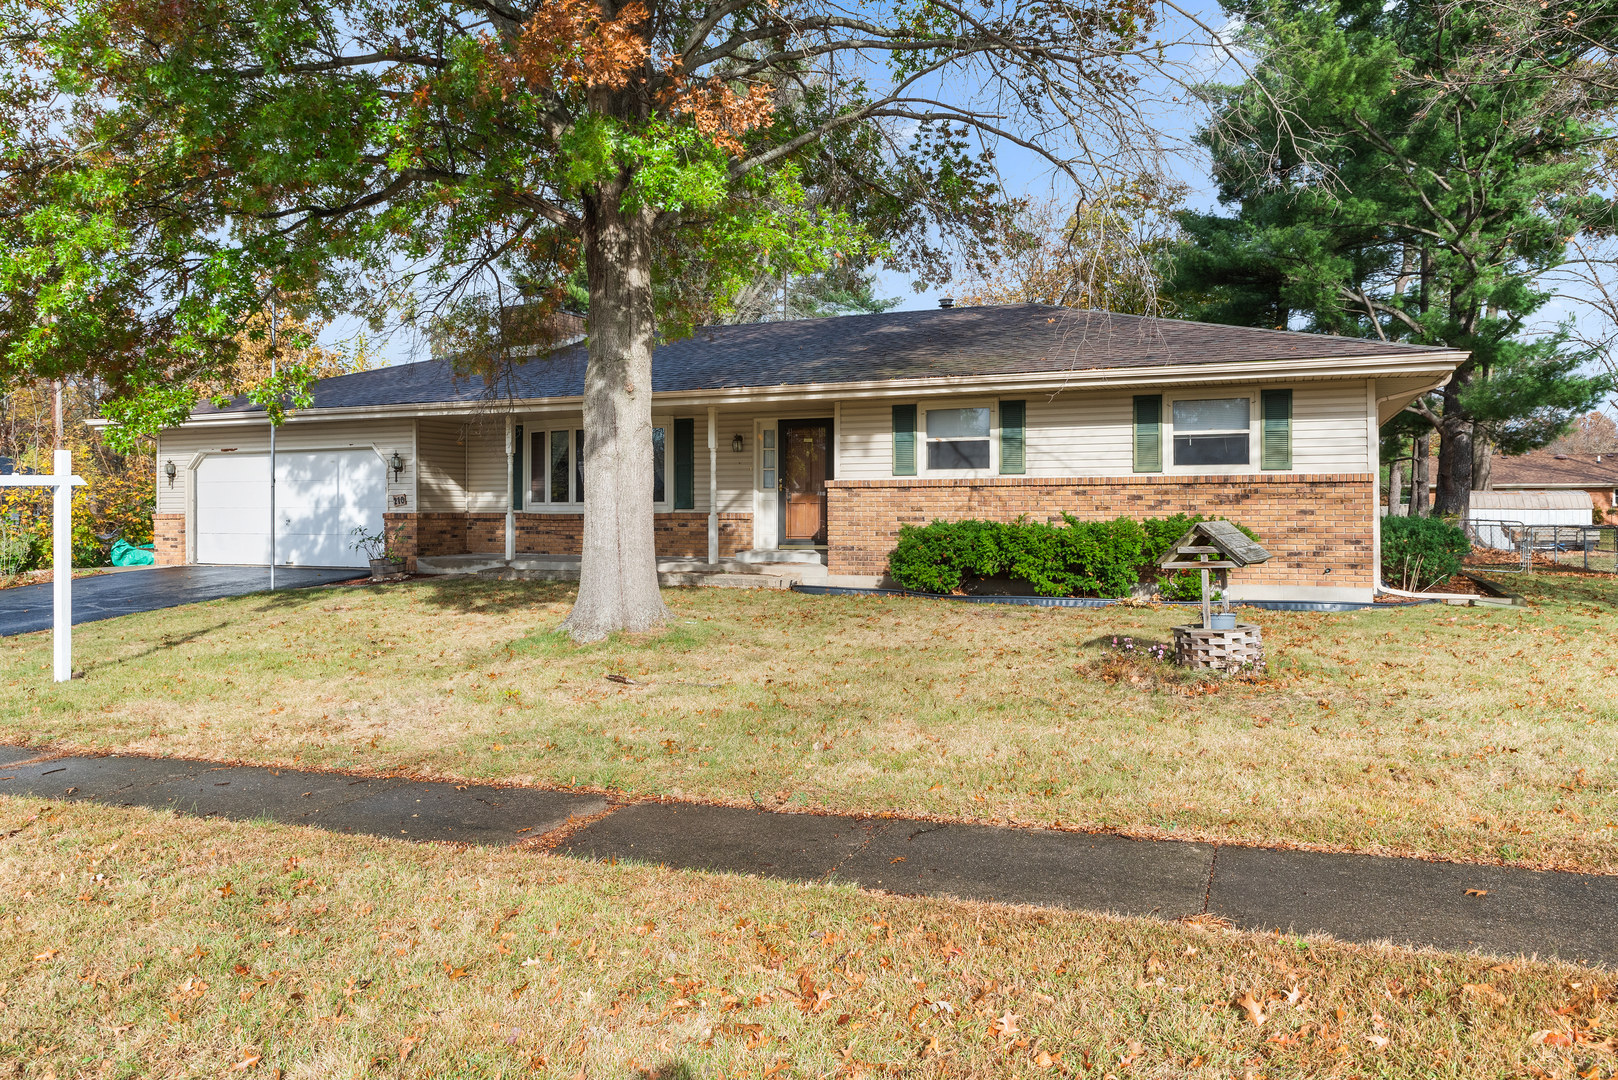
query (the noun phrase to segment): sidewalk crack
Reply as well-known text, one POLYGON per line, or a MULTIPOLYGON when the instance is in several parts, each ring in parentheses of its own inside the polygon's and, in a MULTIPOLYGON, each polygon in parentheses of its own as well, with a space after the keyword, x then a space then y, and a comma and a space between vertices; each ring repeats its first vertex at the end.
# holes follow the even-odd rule
POLYGON ((874 827, 867 828, 865 838, 859 846, 839 860, 818 879, 820 883, 826 883, 840 870, 842 866, 862 853, 874 842, 876 838, 886 832, 890 826, 890 822, 883 820, 879 820, 873 823, 874 827))
POLYGON ((1202 907, 1199 914, 1207 914, 1211 903, 1211 895, 1213 887, 1220 845, 1214 844, 1202 907))

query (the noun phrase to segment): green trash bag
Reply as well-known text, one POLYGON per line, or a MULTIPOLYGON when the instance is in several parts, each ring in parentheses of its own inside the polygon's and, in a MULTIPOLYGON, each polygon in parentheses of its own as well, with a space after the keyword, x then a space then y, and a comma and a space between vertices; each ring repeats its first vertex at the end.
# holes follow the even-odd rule
POLYGON ((112 565, 122 567, 155 565, 155 555, 152 547, 131 545, 120 537, 112 545, 110 553, 112 565))

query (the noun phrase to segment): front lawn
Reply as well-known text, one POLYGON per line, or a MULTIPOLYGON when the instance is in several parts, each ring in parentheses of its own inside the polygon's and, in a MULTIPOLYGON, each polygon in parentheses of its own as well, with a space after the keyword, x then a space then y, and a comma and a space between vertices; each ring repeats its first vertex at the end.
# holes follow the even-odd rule
POLYGON ((858 890, 588 863, 512 850, 464 850, 335 836, 288 826, 189 819, 161 813, 0 797, 0 1072, 25 1078, 240 1077, 620 1077, 624 1078, 1080 1076, 1226 1078, 1237 1076, 1416 1076, 1444 1078, 1609 1074, 1618 990, 1610 976, 1570 966, 1369 948, 1157 922, 868 896, 858 890))
POLYGON ((800 810, 825 809, 1124 830, 1128 833, 1412 854, 1618 872, 1615 679, 1618 581, 1537 575, 1513 582, 1535 602, 1525 610, 1423 606, 1350 614, 1256 612, 1273 664, 1266 680, 1189 679, 1142 656, 1187 614, 1167 608, 1048 609, 712 589, 667 591, 676 619, 665 632, 578 649, 553 633, 571 594, 563 585, 458 580, 248 596, 86 625, 75 630, 76 662, 88 675, 65 686, 49 683, 49 634, 7 639, 0 646, 0 741, 579 787, 636 797, 672 796, 800 810))

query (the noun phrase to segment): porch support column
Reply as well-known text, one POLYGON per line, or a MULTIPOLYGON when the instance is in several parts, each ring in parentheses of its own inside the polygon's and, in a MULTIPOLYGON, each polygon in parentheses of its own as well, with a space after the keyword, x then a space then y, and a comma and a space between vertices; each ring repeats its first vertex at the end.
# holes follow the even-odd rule
POLYGON ((708 516, 708 563, 713 564, 718 563, 719 553, 718 513, 717 508, 719 491, 717 473, 717 408, 711 405, 707 411, 707 442, 709 454, 709 500, 710 508, 708 516))
POLYGON ((513 417, 508 413, 505 418, 506 496, 508 507, 506 512, 504 533, 505 539, 504 557, 508 563, 515 559, 515 530, 516 526, 514 496, 515 487, 514 458, 515 446, 513 417))

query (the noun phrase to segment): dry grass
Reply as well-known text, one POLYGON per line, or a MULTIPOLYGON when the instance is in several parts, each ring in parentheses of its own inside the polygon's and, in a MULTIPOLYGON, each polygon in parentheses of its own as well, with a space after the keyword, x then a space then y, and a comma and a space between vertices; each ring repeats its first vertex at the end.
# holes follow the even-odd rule
POLYGON ((515 851, 463 850, 338 837, 288 826, 185 819, 155 812, 0 798, 0 1074, 31 1078, 194 1077, 679 1077, 1334 1076, 1502 1077, 1611 1075, 1618 989, 1611 976, 1569 966, 1370 948, 1153 922, 869 896, 856 890, 588 863, 515 851), (1244 995, 1265 1018, 1260 1025, 1239 1003, 1244 995))
POLYGON ((48 634, 0 641, 0 740, 74 749, 105 749, 544 784, 774 806, 1117 829, 1137 834, 1298 845, 1618 872, 1618 726, 1613 693, 1618 581, 1538 575, 1514 582, 1536 602, 1525 610, 1417 606, 1356 614, 1259 613, 1272 666, 1265 680, 1191 679, 1152 663, 1107 661, 1112 636, 1164 642, 1181 613, 1160 609, 1057 610, 721 590, 670 590, 675 622, 663 633, 578 648, 551 632, 566 612, 569 592, 558 585, 465 580, 250 596, 87 625, 76 631, 76 659, 88 676, 63 687, 48 683, 48 634))

